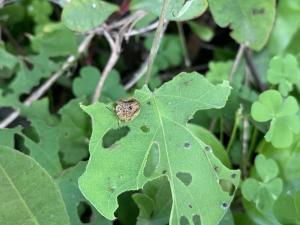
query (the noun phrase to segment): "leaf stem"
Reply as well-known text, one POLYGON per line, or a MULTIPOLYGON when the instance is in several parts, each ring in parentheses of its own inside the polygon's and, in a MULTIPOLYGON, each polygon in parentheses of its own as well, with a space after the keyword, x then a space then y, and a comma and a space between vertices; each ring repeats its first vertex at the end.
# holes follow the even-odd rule
POLYGON ((248 158, 249 144, 248 146, 249 140, 249 121, 248 116, 245 116, 243 120, 243 134, 242 149, 242 153, 241 168, 243 177, 247 177, 248 175, 248 170, 247 172, 248 164, 248 158))
POLYGON ((164 23, 167 12, 168 7, 170 2, 170 0, 164 0, 160 16, 159 21, 159 22, 155 35, 150 52, 148 63, 146 76, 145 79, 145 84, 148 84, 150 80, 151 77, 153 64, 159 48, 161 40, 163 36, 164 30, 164 23))
POLYGON ((239 108, 237 111, 235 118, 234 126, 232 132, 229 142, 226 149, 228 153, 228 156, 231 150, 236 137, 237 130, 241 120, 242 116, 242 108, 239 108))
POLYGON ((236 56, 232 67, 229 75, 228 78, 229 81, 232 81, 233 77, 233 76, 235 73, 239 65, 241 60, 246 47, 246 45, 242 44, 241 44, 239 48, 238 52, 236 56))
POLYGON ((176 22, 179 34, 180 39, 183 52, 185 65, 188 69, 191 65, 191 60, 190 60, 187 48, 185 35, 184 32, 182 22, 176 22))
POLYGON ((249 163, 251 156, 255 149, 255 146, 257 141, 258 133, 258 129, 254 126, 253 125, 253 130, 251 136, 251 140, 249 149, 248 153, 248 157, 247 159, 249 163))

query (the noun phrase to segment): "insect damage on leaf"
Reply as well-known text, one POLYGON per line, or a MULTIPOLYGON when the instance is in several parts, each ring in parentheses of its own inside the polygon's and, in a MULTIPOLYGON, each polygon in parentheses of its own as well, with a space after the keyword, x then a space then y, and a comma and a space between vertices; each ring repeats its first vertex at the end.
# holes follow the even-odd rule
POLYGON ((152 92, 145 85, 141 90, 137 90, 132 99, 118 101, 114 113, 105 104, 99 103, 82 107, 92 118, 93 129, 89 148, 91 156, 86 170, 79 180, 80 189, 84 195, 102 215, 111 220, 115 218, 114 213, 118 206, 117 200, 119 195, 125 191, 142 189, 146 183, 162 176, 167 177, 171 190, 173 201, 169 225, 179 225, 182 221, 190 224, 200 224, 212 225, 217 224, 224 215, 233 198, 230 187, 223 187, 225 183, 234 186, 234 190, 238 187, 240 171, 234 171, 227 168, 214 155, 212 149, 190 131, 187 126, 189 119, 196 111, 214 108, 220 108, 224 106, 230 93, 230 85, 226 82, 216 85, 211 84, 208 80, 198 73, 193 73, 182 73, 152 92), (103 139, 109 130, 119 127, 119 120, 131 122, 125 125, 131 130, 127 135, 117 140, 111 152, 102 146, 103 139))

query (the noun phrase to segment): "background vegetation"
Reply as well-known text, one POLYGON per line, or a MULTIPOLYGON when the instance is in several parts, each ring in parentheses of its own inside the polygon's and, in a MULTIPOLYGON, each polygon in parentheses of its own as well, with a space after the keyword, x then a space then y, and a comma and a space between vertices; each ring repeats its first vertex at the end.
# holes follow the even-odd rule
POLYGON ((117 224, 128 225, 217 225, 300 225, 300 119, 299 115, 300 71, 299 65, 300 55, 300 1, 296 0, 130 0, 101 1, 97 0, 0 0, 0 224, 7 225, 78 225, 82 224, 105 225, 117 224), (125 119, 116 113, 116 105, 128 107, 125 119))

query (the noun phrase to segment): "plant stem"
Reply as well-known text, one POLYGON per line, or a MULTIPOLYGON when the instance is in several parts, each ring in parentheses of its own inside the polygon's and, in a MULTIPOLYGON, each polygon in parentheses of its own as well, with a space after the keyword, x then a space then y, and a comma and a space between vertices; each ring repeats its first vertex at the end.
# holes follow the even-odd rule
POLYGON ((248 159, 247 159, 249 163, 252 153, 254 152, 256 143, 257 142, 258 130, 254 125, 253 128, 254 126, 253 131, 251 136, 251 140, 248 154, 248 159))
POLYGON ((238 127, 240 123, 242 116, 241 117, 242 111, 241 107, 240 109, 238 109, 237 113, 236 113, 234 125, 230 139, 226 149, 228 153, 228 156, 230 152, 233 144, 235 140, 238 127))
POLYGON ((238 52, 236 56, 232 67, 229 75, 228 78, 229 81, 232 81, 233 77, 233 76, 235 73, 239 65, 244 52, 246 47, 244 44, 241 44, 239 48, 238 52))
POLYGON ((150 80, 152 72, 152 69, 155 57, 156 57, 160 44, 164 31, 164 23, 167 11, 170 1, 171 0, 164 0, 160 16, 159 21, 159 22, 155 35, 150 52, 148 63, 147 71, 145 79, 145 84, 148 84, 150 80))
POLYGON ((248 48, 246 48, 244 52, 245 58, 246 59, 246 63, 250 71, 250 73, 254 79, 255 83, 257 84, 260 91, 262 91, 266 90, 266 88, 265 84, 261 81, 260 77, 261 77, 254 63, 251 50, 248 48))
POLYGON ((182 22, 177 22, 176 25, 177 23, 178 32, 179 30, 179 35, 182 47, 184 58, 185 65, 188 69, 191 65, 191 60, 190 60, 186 44, 186 40, 183 28, 182 22))
POLYGON ((243 120, 243 133, 242 150, 242 158, 240 167, 242 171, 243 177, 247 177, 248 175, 248 169, 247 171, 248 165, 248 150, 249 144, 248 146, 249 140, 249 121, 247 116, 245 116, 243 120))

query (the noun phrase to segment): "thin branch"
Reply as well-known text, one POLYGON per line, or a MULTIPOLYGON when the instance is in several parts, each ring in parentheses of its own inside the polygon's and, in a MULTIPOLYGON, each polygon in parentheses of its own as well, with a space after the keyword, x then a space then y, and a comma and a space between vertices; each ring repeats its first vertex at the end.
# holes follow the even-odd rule
POLYGON ((242 151, 242 155, 241 168, 243 173, 243 177, 247 177, 248 176, 247 172, 248 162, 248 156, 249 138, 249 121, 247 116, 245 116, 243 120, 243 132, 242 151))
MULTIPOLYGON (((42 85, 29 96, 23 103, 26 106, 30 106, 33 102, 41 97, 56 81, 60 77, 69 69, 84 52, 88 47, 91 41, 95 35, 95 33, 90 33, 82 42, 78 48, 78 55, 77 57, 73 56, 74 55, 68 57, 66 61, 60 69, 60 70, 55 73, 42 85)), ((16 109, 3 120, 0 123, 0 128, 4 128, 6 127, 16 119, 20 114, 20 110, 16 109)))
POLYGON ((116 35, 116 40, 113 40, 113 39, 109 33, 110 32, 104 31, 104 35, 108 42, 110 46, 111 50, 111 54, 109 59, 103 71, 100 79, 99 80, 92 99, 92 103, 94 103, 98 101, 99 98, 100 100, 102 90, 104 86, 104 84, 109 74, 117 62, 119 58, 120 54, 121 44, 122 41, 120 35, 116 35))
POLYGON ((151 24, 146 27, 141 28, 136 30, 132 30, 128 32, 125 34, 125 38, 127 38, 133 36, 144 34, 149 32, 157 28, 159 23, 159 21, 157 21, 151 24))
POLYGON ((228 78, 229 81, 232 81, 233 77, 233 76, 235 73, 239 65, 244 52, 246 47, 246 45, 242 44, 241 44, 239 48, 238 52, 236 56, 232 67, 228 78))
POLYGON ((262 91, 266 90, 266 86, 263 83, 260 78, 261 77, 254 63, 251 50, 248 48, 246 48, 244 52, 244 54, 246 61, 247 67, 248 67, 253 78, 255 82, 258 86, 259 90, 262 91))
POLYGON ((152 72, 152 67, 159 48, 160 44, 164 31, 164 23, 167 12, 168 7, 170 2, 170 0, 164 0, 160 16, 159 21, 158 27, 156 31, 154 39, 152 45, 148 62, 148 66, 145 80, 145 84, 149 84, 148 83, 150 80, 152 72))
POLYGON ((183 28, 182 22, 176 22, 178 30, 181 43, 184 56, 184 59, 185 65, 188 69, 191 65, 191 61, 189 56, 188 51, 186 44, 186 40, 183 28))

